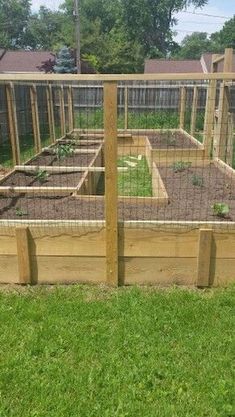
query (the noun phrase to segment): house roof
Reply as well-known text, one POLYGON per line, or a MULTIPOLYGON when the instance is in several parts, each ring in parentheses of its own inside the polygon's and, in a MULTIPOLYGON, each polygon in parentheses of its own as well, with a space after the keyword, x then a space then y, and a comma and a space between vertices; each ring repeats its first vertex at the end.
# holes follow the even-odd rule
MULTIPOLYGON (((145 61, 145 73, 204 73, 211 72, 212 53, 206 53, 202 55, 201 60, 182 60, 160 59, 149 59, 145 61)), ((218 72, 223 72, 223 61, 218 64, 218 72)), ((233 72, 235 72, 235 54, 233 57, 233 72)))
MULTIPOLYGON (((13 73, 42 72, 47 73, 53 71, 53 67, 55 63, 55 54, 49 51, 7 51, 3 49, 0 49, 0 73, 13 73)), ((88 62, 82 60, 82 73, 95 73, 96 71, 92 68, 88 62)))

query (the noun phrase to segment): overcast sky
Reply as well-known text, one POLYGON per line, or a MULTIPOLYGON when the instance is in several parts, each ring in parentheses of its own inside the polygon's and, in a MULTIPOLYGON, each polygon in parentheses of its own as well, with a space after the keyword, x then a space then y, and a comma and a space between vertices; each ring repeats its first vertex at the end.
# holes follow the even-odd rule
MULTIPOLYGON (((174 28, 178 32, 174 39, 178 42, 181 42, 186 35, 196 31, 206 32, 210 34, 221 29, 226 20, 229 20, 235 13, 235 0, 209 0, 208 5, 204 7, 201 11, 198 8, 195 12, 198 14, 185 13, 183 11, 175 16, 178 20, 178 25, 174 28), (213 15, 214 16, 205 16, 199 15, 200 12, 204 14, 213 15), (226 18, 214 17, 215 16, 221 16, 226 18)), ((63 2, 59 0, 32 0, 32 6, 33 10, 37 10, 41 4, 45 6, 54 10, 58 8, 59 4, 63 2)), ((192 12, 195 10, 191 8, 187 10, 192 12)))

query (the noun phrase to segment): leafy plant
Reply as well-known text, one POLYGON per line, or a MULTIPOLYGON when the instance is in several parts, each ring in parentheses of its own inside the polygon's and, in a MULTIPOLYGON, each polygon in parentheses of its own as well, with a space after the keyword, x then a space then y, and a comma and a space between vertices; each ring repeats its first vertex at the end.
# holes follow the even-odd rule
POLYGON ((170 132, 169 134, 171 135, 168 137, 167 138, 167 145, 170 146, 175 146, 176 142, 176 139, 174 135, 174 132, 170 132))
POLYGON ((56 155, 58 160, 62 160, 69 156, 73 155, 74 151, 73 149, 73 145, 71 144, 58 144, 55 150, 56 155))
POLYGON ((214 215, 218 216, 219 217, 224 218, 228 216, 230 211, 230 207, 227 204, 223 203, 215 203, 212 207, 214 215))
POLYGON ((194 186, 203 187, 204 182, 203 177, 200 176, 196 174, 194 174, 192 178, 192 183, 194 186))
POLYGON ((173 163, 171 167, 175 173, 180 172, 182 172, 187 169, 191 166, 191 162, 188 162, 178 161, 174 163, 173 163))
POLYGON ((35 179, 39 181, 41 184, 45 182, 49 176, 49 173, 45 170, 39 169, 35 174, 35 179))
POLYGON ((15 214, 19 217, 26 216, 28 215, 28 212, 24 210, 19 207, 18 206, 15 210, 15 214))

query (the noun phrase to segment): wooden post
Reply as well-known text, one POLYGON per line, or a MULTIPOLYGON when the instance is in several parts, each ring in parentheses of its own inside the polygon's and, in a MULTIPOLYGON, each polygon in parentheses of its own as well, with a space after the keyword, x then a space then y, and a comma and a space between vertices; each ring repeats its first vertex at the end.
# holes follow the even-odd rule
POLYGON ((106 275, 107 283, 113 285, 118 285, 118 200, 117 177, 117 82, 104 82, 104 130, 105 152, 105 209, 106 231, 106 275))
POLYGON ((29 232, 28 227, 17 227, 15 231, 16 235, 17 250, 18 258, 19 279, 19 283, 22 284, 28 284, 32 283, 32 277, 30 260, 29 241, 29 232))
POLYGON ((35 85, 32 85, 30 88, 30 99, 31 103, 32 119, 33 130, 34 138, 34 144, 36 153, 42 152, 41 151, 41 142, 40 131, 39 120, 38 105, 37 94, 37 90, 35 85))
POLYGON ((186 99, 186 89, 185 87, 181 87, 180 102, 180 120, 179 127, 182 129, 184 129, 185 121, 185 117, 186 99))
POLYGON ((13 160, 13 164, 16 165, 20 163, 20 150, 19 141, 18 126, 16 110, 15 95, 13 83, 10 83, 6 85, 6 95, 8 114, 8 118, 9 130, 10 138, 12 153, 13 160))
POLYGON ((217 81, 215 80, 210 80, 210 81, 207 92, 206 107, 205 113, 204 128, 204 136, 203 141, 205 152, 205 156, 206 158, 210 158, 211 154, 212 143, 213 137, 214 121, 214 117, 216 102, 216 93, 217 81))
POLYGON ((50 140, 51 143, 54 143, 56 139, 55 128, 54 110, 53 103, 53 99, 52 86, 50 85, 49 84, 46 88, 47 105, 48 117, 49 128, 50 140))
POLYGON ((64 95, 64 88, 62 85, 59 90, 60 108, 60 114, 61 130, 61 134, 63 137, 66 133, 65 113, 64 95))
POLYGON ((191 116, 191 120, 190 133, 193 137, 194 136, 196 127, 197 108, 198 104, 198 90, 197 86, 194 87, 193 96, 192 111, 191 116))
POLYGON ((233 155, 234 137, 234 127, 233 118, 231 113, 229 113, 228 118, 228 124, 227 137, 226 156, 226 163, 230 166, 234 165, 233 164, 233 155))
POLYGON ((197 286, 200 287, 208 287, 210 284, 210 267, 211 259, 212 237, 212 233, 213 233, 211 229, 201 229, 199 233, 199 244, 198 255, 197 278, 197 286))
POLYGON ((124 122, 124 129, 127 130, 128 128, 128 88, 129 87, 125 86, 124 93, 124 119, 125 117, 124 122))
POLYGON ((69 86, 68 89, 68 116, 69 130, 70 132, 74 130, 74 115, 73 98, 73 90, 71 86, 69 86))
MULTIPOLYGON (((220 91, 219 106, 218 125, 216 141, 216 145, 215 156, 219 158, 224 161, 226 160, 226 148, 228 136, 228 129, 229 107, 229 89, 224 80, 221 84, 220 91)), ((226 48, 224 56, 224 72, 232 72, 233 58, 233 48, 226 48)))

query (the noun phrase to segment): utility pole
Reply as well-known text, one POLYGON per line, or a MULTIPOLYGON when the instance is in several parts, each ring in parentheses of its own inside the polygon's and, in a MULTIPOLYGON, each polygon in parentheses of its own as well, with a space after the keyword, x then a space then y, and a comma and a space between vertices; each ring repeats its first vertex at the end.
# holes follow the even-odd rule
POLYGON ((80 18, 79 1, 81 0, 74 0, 74 10, 75 28, 75 40, 76 60, 77 72, 78 74, 81 73, 81 65, 80 46, 80 18))

